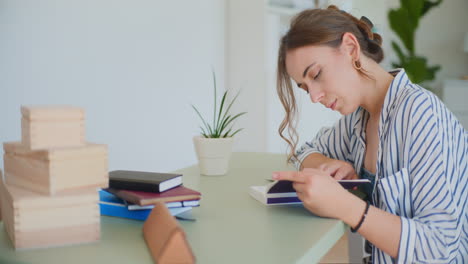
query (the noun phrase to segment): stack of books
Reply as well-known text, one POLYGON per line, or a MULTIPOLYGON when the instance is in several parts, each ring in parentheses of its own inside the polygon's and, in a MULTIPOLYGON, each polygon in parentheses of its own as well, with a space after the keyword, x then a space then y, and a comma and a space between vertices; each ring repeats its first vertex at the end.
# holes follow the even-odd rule
POLYGON ((109 172, 109 188, 100 191, 100 210, 102 215, 114 216, 139 220, 146 220, 156 202, 164 202, 172 215, 178 215, 200 205, 201 193, 183 186, 181 174, 162 173, 133 171, 118 170, 109 172))
POLYGON ((80 108, 67 106, 23 106, 21 110, 22 114, 22 142, 10 142, 4 143, 4 178, 0 178, 0 196, 2 215, 4 226, 15 248, 38 248, 71 244, 94 242, 100 239, 100 219, 98 203, 99 197, 97 189, 108 187, 108 161, 106 145, 86 143, 85 139, 84 110, 80 108))

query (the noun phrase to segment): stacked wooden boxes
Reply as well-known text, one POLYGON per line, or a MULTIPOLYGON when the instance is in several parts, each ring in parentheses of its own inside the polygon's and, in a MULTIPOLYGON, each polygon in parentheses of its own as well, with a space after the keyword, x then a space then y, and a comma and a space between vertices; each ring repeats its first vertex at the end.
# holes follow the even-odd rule
MULTIPOLYGON (((2 213, 1 206, 2 208, 1 204, 2 206, 1 199, 2 201, 1 196, 1 192, 0 194, 0 222, 2 219, 2 213)), ((3 177, 1 169, 0 172, 0 181, 3 181, 3 177)))
POLYGON ((107 145, 86 143, 85 138, 84 112, 81 108, 62 106, 30 106, 21 108, 22 116, 22 141, 4 143, 4 180, 0 182, 1 209, 5 228, 15 248, 32 248, 56 246, 97 241, 100 237, 100 219, 98 203, 99 198, 97 189, 108 187, 108 176, 107 145))

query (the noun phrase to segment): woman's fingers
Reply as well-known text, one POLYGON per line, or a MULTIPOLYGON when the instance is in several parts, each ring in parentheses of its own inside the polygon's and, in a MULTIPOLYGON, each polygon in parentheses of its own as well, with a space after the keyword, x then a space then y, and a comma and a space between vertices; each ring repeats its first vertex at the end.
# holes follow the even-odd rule
POLYGON ((293 187, 296 191, 298 194, 302 194, 303 193, 306 191, 306 187, 304 183, 301 183, 293 182, 293 187))
POLYGON ((305 182, 305 178, 303 174, 301 172, 293 171, 281 171, 279 172, 273 172, 272 178, 275 180, 286 180, 295 182, 299 182, 303 183, 305 182))
POLYGON ((350 177, 348 178, 351 179, 358 179, 358 177, 354 170, 353 170, 350 177))
POLYGON ((341 169, 338 169, 334 176, 335 179, 337 180, 341 180, 346 178, 350 173, 351 172, 347 169, 343 167, 339 168, 341 169))
POLYGON ((340 168, 334 176, 334 177, 336 180, 351 179, 356 179, 358 178, 354 170, 355 169, 349 168, 341 167, 343 168, 340 168))
POLYGON ((332 164, 324 163, 325 164, 321 164, 318 168, 323 171, 332 176, 334 176, 339 168, 339 164, 333 163, 332 164))

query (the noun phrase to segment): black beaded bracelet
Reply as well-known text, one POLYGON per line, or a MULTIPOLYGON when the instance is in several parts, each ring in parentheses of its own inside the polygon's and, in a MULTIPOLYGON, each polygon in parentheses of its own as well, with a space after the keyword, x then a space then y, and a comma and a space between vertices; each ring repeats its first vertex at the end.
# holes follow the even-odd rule
POLYGON ((351 232, 353 233, 357 232, 357 231, 361 226, 365 219, 369 209, 370 205, 369 201, 368 203, 367 201, 365 210, 358 224, 354 229, 352 228, 350 228, 351 232))

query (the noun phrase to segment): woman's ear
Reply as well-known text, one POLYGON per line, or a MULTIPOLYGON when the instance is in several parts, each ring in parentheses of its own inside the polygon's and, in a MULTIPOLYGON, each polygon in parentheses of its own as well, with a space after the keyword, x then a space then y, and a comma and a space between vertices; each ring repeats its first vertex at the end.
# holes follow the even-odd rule
POLYGON ((360 58, 360 47, 359 42, 355 36, 354 34, 347 32, 343 34, 342 41, 340 48, 340 49, 345 55, 350 56, 352 62, 353 61, 358 61, 360 58))

